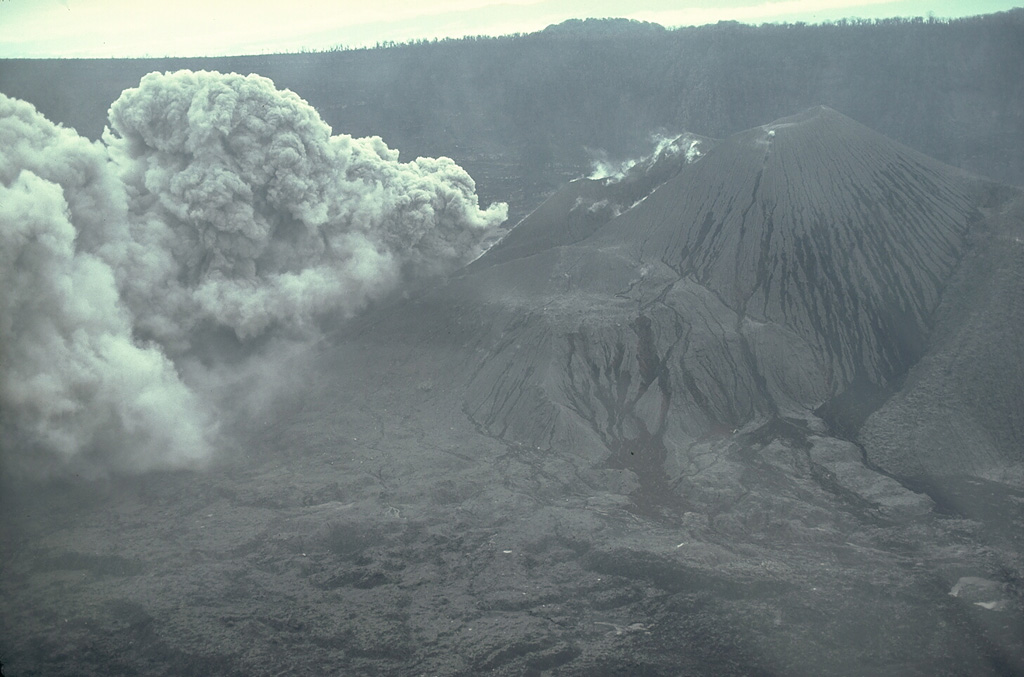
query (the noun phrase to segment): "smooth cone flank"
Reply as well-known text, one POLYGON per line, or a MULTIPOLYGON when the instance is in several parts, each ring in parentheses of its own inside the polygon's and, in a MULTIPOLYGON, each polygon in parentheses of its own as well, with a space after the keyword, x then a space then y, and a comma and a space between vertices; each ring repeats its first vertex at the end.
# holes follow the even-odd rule
POLYGON ((975 183, 957 171, 877 134, 829 108, 818 107, 730 137, 601 234, 602 241, 629 241, 639 259, 663 261, 684 278, 695 280, 743 316, 781 323, 812 342, 833 371, 837 384, 848 384, 860 375, 881 386, 920 357, 929 320, 944 282, 962 255, 967 228, 977 216, 975 183))

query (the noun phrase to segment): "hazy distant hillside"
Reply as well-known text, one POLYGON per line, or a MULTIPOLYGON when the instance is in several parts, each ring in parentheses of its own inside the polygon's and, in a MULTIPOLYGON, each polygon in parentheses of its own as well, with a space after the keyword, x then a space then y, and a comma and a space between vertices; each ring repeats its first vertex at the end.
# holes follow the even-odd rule
POLYGON ((0 62, 0 92, 34 102, 45 115, 95 139, 102 131, 107 106, 148 71, 187 68, 260 73, 307 99, 336 130, 359 136, 377 134, 406 155, 451 155, 479 180, 482 198, 510 200, 513 216, 535 206, 542 195, 587 167, 594 150, 621 156, 646 150, 651 132, 691 132, 717 138, 816 104, 825 104, 881 132, 952 165, 1019 186, 1024 181, 1024 9, 947 23, 922 20, 750 27, 732 22, 677 30, 625 20, 573 21, 530 35, 458 40, 326 53, 225 58, 0 62))

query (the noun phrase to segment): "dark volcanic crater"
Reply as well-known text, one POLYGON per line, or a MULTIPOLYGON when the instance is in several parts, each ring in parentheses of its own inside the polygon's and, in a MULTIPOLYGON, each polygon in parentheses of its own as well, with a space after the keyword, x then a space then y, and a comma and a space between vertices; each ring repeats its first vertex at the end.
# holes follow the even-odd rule
POLYGON ((1024 436, 1010 409, 1022 402, 1019 295, 1024 272, 1024 204, 1020 192, 970 177, 901 146, 826 108, 816 108, 717 142, 704 139, 701 157, 638 166, 622 179, 570 183, 487 254, 441 286, 357 319, 293 363, 296 387, 268 408, 229 422, 247 442, 209 471, 24 491, 5 486, 0 630, 10 674, 150 674, 997 675, 1024 673, 1024 436), (966 433, 925 435, 939 423, 966 433))

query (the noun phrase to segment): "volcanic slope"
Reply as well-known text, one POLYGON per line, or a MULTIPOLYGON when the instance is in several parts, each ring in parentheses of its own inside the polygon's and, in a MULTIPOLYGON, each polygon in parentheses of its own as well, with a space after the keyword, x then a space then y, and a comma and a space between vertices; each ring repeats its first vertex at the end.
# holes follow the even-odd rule
POLYGON ((524 219, 469 269, 531 255, 554 247, 573 244, 587 238, 606 223, 629 209, 664 183, 678 174, 683 167, 699 159, 713 144, 714 140, 687 133, 672 139, 663 139, 649 157, 621 163, 610 176, 576 179, 558 191, 524 219))
POLYGON ((1024 674, 1024 490, 979 478, 1019 461, 1024 271, 1022 192, 973 179, 910 151, 825 108, 702 145, 702 157, 647 180, 646 198, 618 180, 575 182, 448 283, 347 321, 310 352, 242 379, 225 393, 243 404, 223 428, 247 436, 207 470, 44 490, 0 482, 4 555, 0 560, 0 636, 12 674, 131 674, 988 675, 1024 674), (579 197, 587 204, 621 205, 573 231, 579 197), (948 476, 919 486, 891 476, 907 472, 948 476))
MULTIPOLYGON (((711 144, 698 161, 686 164, 650 194, 581 236, 545 235, 527 219, 518 230, 447 285, 410 302, 384 324, 391 335, 427 332, 472 348, 448 374, 453 389, 464 392, 464 412, 486 435, 540 449, 585 449, 614 466, 632 469, 653 494, 666 496, 665 467, 676 486, 698 447, 738 432, 777 430, 780 420, 803 431, 826 429, 852 439, 864 417, 891 395, 932 343, 932 324, 943 293, 977 233, 985 232, 994 201, 1006 212, 1019 193, 966 175, 888 139, 829 108, 817 107, 711 144)), ((600 204, 621 187, 609 180, 570 186, 537 210, 544 222, 567 231, 584 192, 589 203, 600 204)), ((1012 430, 1001 441, 1000 459, 1012 461, 1020 441, 1012 430)), ((883 468, 888 464, 884 449, 872 459, 883 468)), ((934 450, 921 448, 907 453, 927 456, 934 450)), ((995 387, 992 398, 1014 389, 995 387)))
POLYGON ((403 586, 428 600, 423 622, 434 628, 436 608, 493 629, 452 653, 486 650, 486 664, 518 675, 539 664, 570 674, 1015 674, 1024 669, 1024 600, 1020 593, 1024 491, 980 479, 1018 465, 1024 442, 1012 411, 1020 402, 1020 313, 1006 311, 1024 279, 1022 193, 968 176, 897 144, 824 107, 705 144, 703 156, 626 201, 614 179, 571 183, 491 250, 442 286, 366 315, 324 342, 298 407, 262 434, 262 446, 337 482, 346 501, 361 500, 360 512, 409 520, 409 532, 444 536, 445 589, 435 594, 423 578, 403 578, 403 586), (625 205, 577 231, 579 205, 625 205), (587 638, 594 627, 615 627, 615 648, 587 638), (475 533, 492 549, 477 557, 463 543, 475 533), (920 434, 935 424, 964 428, 964 435, 920 434), (972 581, 985 586, 985 598, 959 595, 972 581), (909 483, 906 472, 931 478, 909 483))
POLYGON ((672 268, 681 279, 693 280, 708 289, 742 317, 785 325, 813 346, 832 388, 842 389, 860 375, 882 386, 918 359, 942 286, 961 257, 970 223, 978 217, 976 187, 957 172, 867 129, 831 109, 819 107, 731 137, 698 168, 681 176, 604 233, 603 242, 628 242, 637 260, 657 259, 672 268))

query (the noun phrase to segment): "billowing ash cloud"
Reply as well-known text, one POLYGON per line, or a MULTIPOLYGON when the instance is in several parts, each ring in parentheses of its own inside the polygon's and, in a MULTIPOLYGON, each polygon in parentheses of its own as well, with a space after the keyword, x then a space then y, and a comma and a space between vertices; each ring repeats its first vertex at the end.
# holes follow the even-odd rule
MULTIPOLYGON (((103 143, 92 143, 47 121, 28 104, 0 95, 0 334, 0 449, 5 464, 36 470, 65 462, 97 472, 186 465, 208 457, 217 404, 199 397, 180 375, 210 332, 232 331, 238 343, 269 336, 249 357, 272 359, 267 346, 280 346, 280 338, 311 337, 323 316, 348 316, 407 282, 437 276, 479 255, 482 241, 506 218, 504 203, 480 210, 472 178, 448 158, 419 158, 406 164, 378 138, 337 137, 306 102, 262 77, 184 72, 149 75, 113 103, 103 143)), ((209 373, 231 382, 230 365, 207 364, 201 390, 214 390, 209 373)))
POLYGON ((158 348, 137 343, 132 336, 131 318, 120 301, 113 270, 98 256, 83 249, 90 237, 99 249, 99 235, 116 231, 107 219, 124 221, 124 200, 118 184, 111 178, 102 149, 44 120, 30 105, 0 96, 0 290, 0 444, 7 460, 19 469, 35 473, 60 460, 85 460, 77 466, 86 473, 111 465, 128 470, 143 470, 158 466, 187 464, 207 457, 209 425, 193 393, 180 381, 173 365, 158 348))
POLYGON ((278 327, 294 329, 311 326, 319 315, 329 311, 350 314, 408 280, 438 275, 479 255, 482 239, 506 218, 506 205, 479 210, 473 179, 450 159, 420 158, 406 164, 377 137, 358 139, 345 135, 334 136, 315 110, 292 92, 276 90, 272 82, 263 77, 184 72, 146 75, 137 89, 126 90, 110 109, 111 130, 104 137, 129 193, 133 241, 139 245, 122 263, 127 274, 123 288, 141 331, 177 351, 185 348, 193 327, 204 322, 231 329, 243 341, 278 327))

